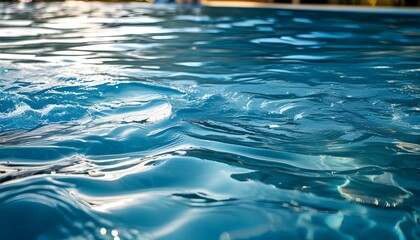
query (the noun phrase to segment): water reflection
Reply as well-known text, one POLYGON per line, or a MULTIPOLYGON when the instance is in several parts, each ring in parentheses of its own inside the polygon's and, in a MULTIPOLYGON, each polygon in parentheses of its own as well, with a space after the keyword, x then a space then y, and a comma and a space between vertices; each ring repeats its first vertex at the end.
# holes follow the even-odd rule
POLYGON ((173 7, 150 6, 139 3, 65 3, 1 4, 0 27, 0 197, 0 229, 6 239, 23 238, 160 239, 257 239, 361 239, 376 236, 386 239, 416 239, 418 226, 418 134, 418 69, 419 21, 417 16, 346 14, 268 10, 207 9, 178 11, 173 7))

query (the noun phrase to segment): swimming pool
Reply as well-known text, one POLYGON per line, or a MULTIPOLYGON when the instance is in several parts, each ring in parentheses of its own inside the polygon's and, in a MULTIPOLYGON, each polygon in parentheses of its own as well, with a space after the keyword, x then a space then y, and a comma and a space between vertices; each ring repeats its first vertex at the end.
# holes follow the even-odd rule
POLYGON ((172 6, 157 6, 135 3, 68 3, 0 4, 0 239, 285 239, 416 239, 420 238, 419 215, 420 198, 419 171, 420 15, 381 14, 226 8, 180 10, 172 6))

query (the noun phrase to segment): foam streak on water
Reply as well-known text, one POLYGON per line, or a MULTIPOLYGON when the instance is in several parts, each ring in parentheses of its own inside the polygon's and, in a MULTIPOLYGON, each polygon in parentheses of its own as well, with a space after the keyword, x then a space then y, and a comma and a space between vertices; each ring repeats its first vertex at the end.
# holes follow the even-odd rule
POLYGON ((184 10, 133 3, 110 4, 100 3, 66 3, 0 4, 0 239, 329 239, 419 239, 420 174, 420 126, 419 107, 420 17, 415 15, 345 13, 271 10, 207 9, 184 10))

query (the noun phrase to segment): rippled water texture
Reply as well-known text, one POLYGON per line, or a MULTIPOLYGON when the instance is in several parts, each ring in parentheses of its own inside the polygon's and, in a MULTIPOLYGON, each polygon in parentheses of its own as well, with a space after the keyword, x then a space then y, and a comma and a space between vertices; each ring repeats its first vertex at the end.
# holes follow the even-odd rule
POLYGON ((359 239, 419 239, 420 170, 420 104, 420 19, 419 15, 382 15, 355 13, 330 13, 303 11, 227 9, 193 9, 187 10, 134 3, 77 3, 0 4, 0 239, 7 239, 359 239))

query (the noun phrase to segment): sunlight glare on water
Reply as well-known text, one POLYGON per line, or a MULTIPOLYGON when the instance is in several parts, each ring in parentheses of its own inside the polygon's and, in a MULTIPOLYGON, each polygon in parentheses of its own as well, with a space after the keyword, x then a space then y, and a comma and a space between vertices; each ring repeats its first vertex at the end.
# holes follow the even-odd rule
POLYGON ((416 15, 299 11, 268 9, 207 8, 183 10, 176 7, 129 3, 44 2, 31 4, 0 3, 0 225, 1 239, 258 239, 364 239, 372 237, 380 239, 419 239, 420 176, 419 172, 420 16, 416 15))

